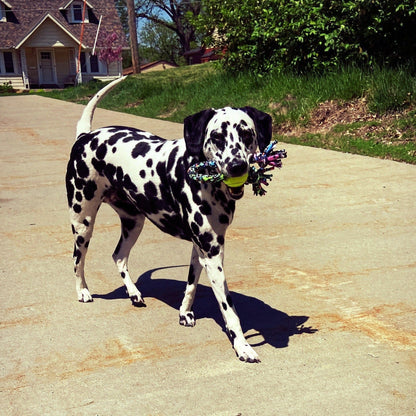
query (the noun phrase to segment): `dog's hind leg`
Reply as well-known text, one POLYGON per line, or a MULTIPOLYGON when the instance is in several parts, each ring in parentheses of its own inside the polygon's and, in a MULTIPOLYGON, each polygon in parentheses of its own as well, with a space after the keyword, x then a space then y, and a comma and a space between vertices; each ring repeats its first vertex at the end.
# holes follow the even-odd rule
POLYGON ((74 270, 76 281, 76 289, 79 301, 85 303, 93 300, 86 283, 84 271, 85 264, 85 260, 89 244, 93 231, 95 219, 100 205, 100 201, 95 204, 89 203, 87 212, 85 208, 81 209, 72 207, 70 210, 70 217, 73 235, 74 235, 74 250, 73 254, 74 264, 74 270))
POLYGON ((179 324, 186 326, 195 326, 195 320, 194 313, 192 308, 199 279, 202 269, 202 267, 199 260, 199 256, 197 250, 193 248, 192 252, 187 284, 185 294, 180 308, 179 319, 179 324))
POLYGON ((132 281, 128 271, 128 258, 131 250, 138 238, 143 228, 145 217, 142 215, 137 215, 133 217, 123 215, 120 211, 114 207, 119 214, 121 221, 121 236, 118 244, 113 254, 113 259, 116 264, 127 290, 129 296, 133 305, 136 306, 145 306, 145 303, 140 292, 132 281))

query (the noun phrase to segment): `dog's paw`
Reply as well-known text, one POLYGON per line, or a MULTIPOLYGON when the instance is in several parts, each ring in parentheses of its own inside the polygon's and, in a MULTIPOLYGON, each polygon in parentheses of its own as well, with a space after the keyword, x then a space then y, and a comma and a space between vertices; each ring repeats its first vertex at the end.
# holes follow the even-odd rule
POLYGON ((184 314, 180 314, 179 317, 179 324, 184 326, 191 327, 195 326, 196 322, 195 319, 194 314, 192 311, 184 314))
POLYGON ((141 295, 136 295, 138 294, 129 297, 131 301, 133 306, 136 307, 146 307, 146 306, 145 302, 141 295))
POLYGON ((251 346, 247 343, 237 346, 235 344, 234 348, 237 355, 240 361, 251 363, 256 363, 260 362, 260 359, 258 355, 251 346))
POLYGON ((78 294, 78 298, 79 302, 86 303, 94 301, 88 289, 86 288, 83 289, 81 289, 81 290, 78 294))

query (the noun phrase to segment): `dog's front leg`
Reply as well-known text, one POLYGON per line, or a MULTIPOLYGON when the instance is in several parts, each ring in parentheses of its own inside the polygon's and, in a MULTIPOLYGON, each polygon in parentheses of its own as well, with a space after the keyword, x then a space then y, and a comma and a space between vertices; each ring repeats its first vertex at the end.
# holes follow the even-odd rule
POLYGON ((260 362, 258 355, 248 343, 243 334, 240 322, 230 295, 225 277, 223 266, 223 253, 221 252, 220 254, 211 258, 205 257, 201 258, 201 261, 205 268, 216 298, 219 304, 225 323, 228 334, 233 344, 233 347, 238 357, 241 361, 252 362, 260 362))
POLYGON ((194 301, 196 290, 201 272, 202 271, 202 267, 199 260, 199 256, 197 251, 194 246, 192 252, 190 266, 188 275, 188 279, 185 294, 180 308, 179 319, 179 324, 186 326, 195 326, 195 320, 194 313, 192 307, 194 301))

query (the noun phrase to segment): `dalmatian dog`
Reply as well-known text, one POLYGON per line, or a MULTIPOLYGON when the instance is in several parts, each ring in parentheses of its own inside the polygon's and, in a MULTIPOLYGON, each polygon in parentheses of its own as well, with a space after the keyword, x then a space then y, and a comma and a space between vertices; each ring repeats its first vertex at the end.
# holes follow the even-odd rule
POLYGON ((119 78, 106 86, 93 97, 84 110, 77 127, 77 139, 73 146, 67 168, 66 181, 70 219, 75 242, 73 255, 77 294, 79 302, 89 302, 93 300, 86 282, 84 272, 85 259, 98 209, 103 202, 109 204, 119 215, 121 222, 121 236, 113 256, 132 303, 136 306, 144 306, 142 295, 130 277, 128 269, 128 259, 130 251, 139 236, 146 218, 163 231, 173 236, 190 241, 193 245, 186 289, 179 313, 179 324, 192 327, 196 324, 192 307, 201 270, 205 269, 224 319, 228 335, 239 360, 247 362, 260 362, 259 357, 245 339, 224 275, 224 243, 227 227, 231 224, 237 200, 243 196, 244 186, 232 188, 222 183, 201 183, 189 178, 187 171, 190 166, 201 161, 215 161, 219 171, 230 178, 242 176, 248 172, 250 158, 259 148, 262 152, 271 140, 271 116, 251 107, 212 109, 205 110, 184 119, 184 139, 167 140, 134 128, 115 126, 105 127, 91 131, 92 116, 99 100, 124 78, 119 78))

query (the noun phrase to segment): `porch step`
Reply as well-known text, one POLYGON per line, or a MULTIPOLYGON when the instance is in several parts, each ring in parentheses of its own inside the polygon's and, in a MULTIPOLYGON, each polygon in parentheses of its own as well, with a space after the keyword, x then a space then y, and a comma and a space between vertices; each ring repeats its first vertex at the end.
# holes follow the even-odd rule
POLYGON ((24 84, 23 79, 22 77, 17 76, 7 77, 2 77, 4 76, 0 77, 0 85, 10 83, 14 90, 25 90, 27 89, 24 84))

